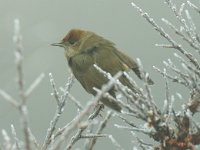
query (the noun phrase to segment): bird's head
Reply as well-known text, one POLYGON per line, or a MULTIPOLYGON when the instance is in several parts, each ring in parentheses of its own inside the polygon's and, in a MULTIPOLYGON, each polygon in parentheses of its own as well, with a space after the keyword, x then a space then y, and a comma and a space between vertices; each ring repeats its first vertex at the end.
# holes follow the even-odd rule
POLYGON ((55 46, 59 46, 64 48, 65 50, 65 56, 68 58, 75 56, 75 55, 87 52, 89 52, 95 48, 99 47, 100 46, 107 46, 105 47, 113 46, 114 44, 108 40, 107 40, 100 36, 90 31, 83 30, 77 29, 71 29, 68 33, 62 40, 61 42, 52 44, 51 45, 55 46))
POLYGON ((84 43, 86 43, 86 42, 93 33, 91 32, 78 29, 71 29, 68 33, 61 41, 62 42, 50 44, 53 46, 57 46, 62 47, 65 49, 65 54, 67 58, 69 58, 73 56, 82 52, 83 51, 84 43))

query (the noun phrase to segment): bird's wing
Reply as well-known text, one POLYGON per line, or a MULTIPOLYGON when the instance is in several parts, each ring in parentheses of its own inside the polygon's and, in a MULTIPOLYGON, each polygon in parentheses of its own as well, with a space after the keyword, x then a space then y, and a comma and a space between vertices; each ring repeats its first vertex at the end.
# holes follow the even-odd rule
POLYGON ((115 55, 119 56, 117 57, 130 68, 133 69, 138 68, 138 66, 136 62, 131 58, 125 54, 120 51, 116 49, 115 49, 112 51, 116 54, 115 55))
MULTIPOLYGON (((112 51, 118 56, 120 60, 124 63, 135 72, 135 73, 141 80, 141 75, 138 64, 132 59, 128 56, 120 51, 116 49, 112 51)), ((154 84, 153 80, 149 77, 147 77, 147 80, 148 84, 152 85, 153 84, 154 84)))
POLYGON ((113 75, 114 75, 119 71, 124 71, 128 69, 130 67, 125 63, 124 63, 114 51, 116 51, 112 49, 114 48, 115 49, 114 47, 107 46, 109 47, 100 47, 96 48, 94 54, 93 54, 95 59, 95 63, 105 71, 111 73, 113 75))
MULTIPOLYGON (((95 61, 97 65, 105 71, 110 73, 111 75, 115 75, 117 72, 122 71, 127 71, 128 69, 135 68, 133 69, 137 68, 133 65, 138 65, 133 63, 135 62, 133 61, 128 57, 124 54, 120 52, 120 53, 115 52, 116 49, 113 47, 103 47, 105 48, 100 48, 96 49, 95 54, 95 61), (125 57, 129 60, 125 61, 125 60, 124 56, 125 57), (121 54, 123 55, 120 55, 121 54)), ((127 86, 134 91, 135 91, 134 87, 133 86, 129 81, 123 74, 119 79, 121 83, 127 86)))
POLYGON ((97 65, 98 65, 104 70, 111 73, 113 75, 115 74, 119 71, 128 71, 126 70, 132 69, 139 78, 141 79, 141 77, 140 73, 139 68, 136 62, 125 54, 116 49, 113 45, 109 45, 111 46, 104 47, 100 47, 95 49, 96 56, 95 54, 95 56, 97 65))
POLYGON ((116 55, 117 55, 120 60, 124 63, 131 69, 134 71, 137 76, 141 79, 141 74, 140 73, 138 64, 131 58, 125 54, 120 51, 116 49, 113 51, 116 55))

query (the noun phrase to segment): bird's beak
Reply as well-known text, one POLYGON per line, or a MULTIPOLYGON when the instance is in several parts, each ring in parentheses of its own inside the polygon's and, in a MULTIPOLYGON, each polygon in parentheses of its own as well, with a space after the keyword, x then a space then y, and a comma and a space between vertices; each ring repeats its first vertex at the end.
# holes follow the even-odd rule
POLYGON ((52 43, 51 46, 56 46, 63 47, 63 43, 61 42, 59 43, 52 43))

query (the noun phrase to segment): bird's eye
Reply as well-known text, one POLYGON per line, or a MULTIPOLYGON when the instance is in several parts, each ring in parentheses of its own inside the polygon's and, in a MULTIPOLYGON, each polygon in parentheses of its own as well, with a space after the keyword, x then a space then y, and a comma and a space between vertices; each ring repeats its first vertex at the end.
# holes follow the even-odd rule
POLYGON ((69 43, 70 45, 74 45, 75 44, 79 41, 80 37, 80 33, 74 30, 70 31, 64 38, 63 41, 69 43))
POLYGON ((71 36, 68 40, 68 41, 72 46, 76 41, 76 39, 72 37, 71 36))
POLYGON ((68 42, 73 45, 74 44, 78 41, 79 37, 79 34, 73 33, 71 33, 70 35, 69 33, 68 42))

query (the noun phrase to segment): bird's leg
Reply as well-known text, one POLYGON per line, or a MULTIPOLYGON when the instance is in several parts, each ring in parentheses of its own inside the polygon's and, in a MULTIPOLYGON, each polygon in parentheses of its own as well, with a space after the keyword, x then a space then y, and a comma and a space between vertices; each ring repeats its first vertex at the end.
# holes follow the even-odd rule
POLYGON ((101 113, 100 112, 104 109, 104 105, 102 103, 98 103, 95 108, 93 113, 89 116, 89 120, 90 118, 91 120, 98 116, 102 117, 101 113))

